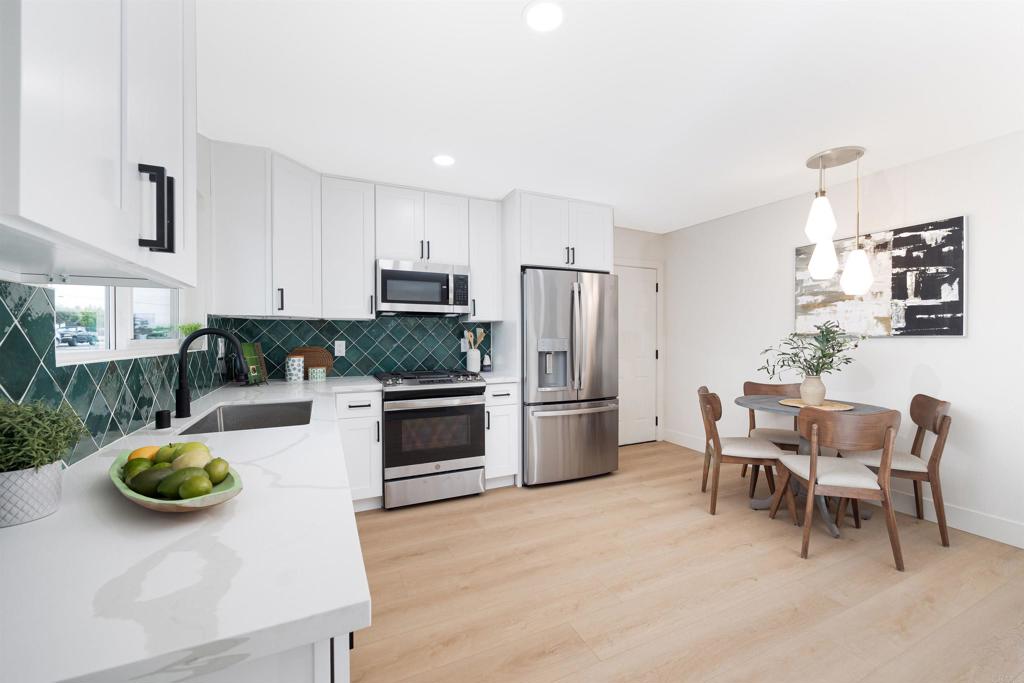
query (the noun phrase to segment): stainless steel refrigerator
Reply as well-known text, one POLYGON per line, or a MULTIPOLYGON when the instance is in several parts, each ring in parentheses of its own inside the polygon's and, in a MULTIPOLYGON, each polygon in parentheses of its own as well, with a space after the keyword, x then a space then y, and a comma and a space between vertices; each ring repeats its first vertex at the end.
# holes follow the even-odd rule
POLYGON ((528 485, 570 480, 615 471, 618 466, 618 350, 617 278, 613 275, 574 271, 526 268, 522 275, 524 380, 523 385, 523 461, 524 483, 528 485))

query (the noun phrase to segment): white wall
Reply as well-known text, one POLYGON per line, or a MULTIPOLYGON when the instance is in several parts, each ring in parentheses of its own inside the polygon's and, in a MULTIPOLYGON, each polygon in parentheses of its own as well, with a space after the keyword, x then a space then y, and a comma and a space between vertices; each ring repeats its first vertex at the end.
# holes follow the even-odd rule
POLYGON ((664 258, 663 250, 665 239, 665 235, 617 227, 614 230, 614 257, 616 262, 629 262, 638 261, 663 262, 664 258))
MULTIPOLYGON (((866 340, 855 353, 855 365, 825 379, 831 397, 886 405, 904 412, 899 446, 909 448, 913 426, 906 412, 913 394, 926 393, 952 402, 952 426, 941 470, 948 519, 952 526, 1024 547, 1024 450, 1021 446, 1024 406, 1019 393, 1024 380, 1021 339, 1024 332, 1020 259, 1024 253, 1024 132, 862 178, 862 232, 870 232, 961 215, 967 216, 966 338, 890 338, 866 340)), ((665 235, 666 379, 664 438, 701 450, 703 438, 695 392, 702 383, 721 395, 726 408, 720 428, 724 435, 746 433, 746 411, 733 403, 746 379, 762 379, 760 351, 794 330, 794 248, 806 243, 803 228, 816 180, 809 171, 807 194, 665 235)), ((849 183, 829 190, 840 226, 837 238, 853 234, 853 185, 849 183)), ((912 510, 910 487, 898 482, 900 509, 912 510)), ((926 486, 927 514, 934 519, 926 486)))

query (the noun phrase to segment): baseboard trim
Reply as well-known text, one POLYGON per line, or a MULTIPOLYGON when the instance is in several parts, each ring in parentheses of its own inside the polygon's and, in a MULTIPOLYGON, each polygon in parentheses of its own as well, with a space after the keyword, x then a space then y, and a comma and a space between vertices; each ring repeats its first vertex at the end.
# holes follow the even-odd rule
MULTIPOLYGON (((1024 549, 1024 523, 975 510, 954 505, 945 504, 948 527, 1024 549)), ((677 445, 694 450, 699 453, 703 451, 703 437, 663 428, 661 434, 664 440, 677 445)), ((912 515, 916 515, 913 492, 897 490, 892 493, 896 509, 900 512, 912 515)), ((930 497, 928 484, 923 484, 923 491, 925 520, 936 522, 933 502, 930 497)), ((897 482, 895 486, 903 486, 902 482, 897 482)))

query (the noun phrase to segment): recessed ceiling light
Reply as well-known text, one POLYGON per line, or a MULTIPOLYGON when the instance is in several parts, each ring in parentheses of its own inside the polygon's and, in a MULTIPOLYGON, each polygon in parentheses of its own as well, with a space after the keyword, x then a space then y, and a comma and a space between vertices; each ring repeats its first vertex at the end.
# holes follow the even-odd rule
POLYGON ((436 165, 444 167, 452 166, 455 162, 454 158, 449 155, 441 154, 433 157, 433 161, 436 165))
POLYGON ((561 5, 550 0, 535 0, 528 4, 524 10, 523 16, 526 23, 530 28, 538 32, 549 32, 555 30, 563 23, 564 15, 561 5))

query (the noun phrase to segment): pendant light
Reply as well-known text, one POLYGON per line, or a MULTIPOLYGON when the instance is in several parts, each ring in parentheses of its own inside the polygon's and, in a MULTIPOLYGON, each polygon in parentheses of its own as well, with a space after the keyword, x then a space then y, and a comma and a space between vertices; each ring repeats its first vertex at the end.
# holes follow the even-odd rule
POLYGON ((864 148, 857 146, 845 146, 826 150, 814 155, 807 160, 806 167, 819 171, 819 188, 812 203, 805 229, 805 235, 816 245, 808 265, 808 272, 813 280, 826 280, 832 278, 838 269, 838 260, 832 239, 837 226, 834 214, 826 195, 824 184, 824 170, 846 164, 859 159, 865 152, 864 148))
POLYGON ((861 296, 869 292, 874 281, 874 277, 866 250, 861 248, 860 243, 860 184, 859 163, 858 159, 857 164, 856 195, 856 249, 847 255, 843 273, 840 279, 841 288, 845 294, 853 296, 861 296))
POLYGON ((824 183, 824 167, 822 158, 818 156, 819 188, 812 203, 805 226, 805 234, 810 241, 817 244, 825 240, 831 240, 837 229, 837 222, 829 200, 826 195, 824 183))

